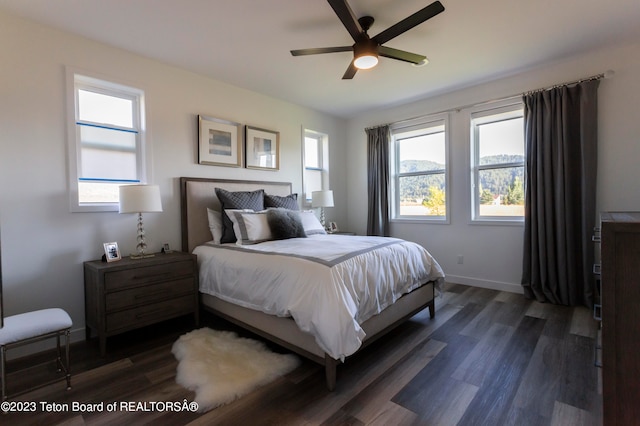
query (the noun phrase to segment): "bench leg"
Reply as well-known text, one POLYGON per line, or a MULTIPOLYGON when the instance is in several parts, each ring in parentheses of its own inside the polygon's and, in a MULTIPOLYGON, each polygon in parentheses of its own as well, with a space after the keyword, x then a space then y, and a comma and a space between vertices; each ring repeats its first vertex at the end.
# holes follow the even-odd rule
POLYGON ((64 372, 67 384, 67 390, 71 389, 70 359, 70 330, 68 329, 60 332, 56 335, 57 351, 57 372, 64 372), (61 347, 60 337, 63 332, 65 336, 65 357, 63 362, 61 347))
POLYGON ((7 399, 6 390, 6 371, 5 367, 6 355, 6 347, 1 345, 0 350, 0 372, 2 383, 1 387, 2 397, 2 401, 5 401, 7 399))
POLYGON ((65 353, 66 361, 66 372, 67 390, 71 390, 71 384, 70 363, 70 329, 67 329, 65 333, 66 347, 66 355, 65 353))
POLYGON ((60 338, 60 334, 59 332, 56 336, 57 360, 56 358, 57 369, 57 373, 63 371, 64 367, 63 363, 62 362, 61 345, 60 338))

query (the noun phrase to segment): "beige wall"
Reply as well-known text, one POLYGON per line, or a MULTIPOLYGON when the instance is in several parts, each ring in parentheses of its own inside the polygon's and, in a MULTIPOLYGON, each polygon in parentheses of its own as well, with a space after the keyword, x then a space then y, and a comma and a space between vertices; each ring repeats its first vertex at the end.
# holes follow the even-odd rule
POLYGON ((180 231, 178 176, 191 176, 292 182, 294 191, 302 192, 301 143, 302 127, 329 134, 331 171, 336 207, 327 211, 327 219, 346 223, 347 188, 336 183, 346 181, 345 121, 260 94, 235 87, 129 53, 17 18, 0 12, 0 177, 0 224, 2 229, 4 304, 7 315, 56 305, 66 309, 73 318, 74 339, 81 338, 84 325, 84 299, 82 262, 101 257, 103 242, 117 241, 125 254, 135 248, 136 217, 116 213, 70 213, 68 209, 65 98, 65 66, 74 67, 143 89, 146 95, 148 136, 152 151, 152 183, 160 185, 164 212, 144 215, 149 247, 157 252, 164 241, 179 249, 180 231), (281 169, 276 172, 198 165, 196 147, 198 114, 223 118, 259 127, 281 131, 281 169))

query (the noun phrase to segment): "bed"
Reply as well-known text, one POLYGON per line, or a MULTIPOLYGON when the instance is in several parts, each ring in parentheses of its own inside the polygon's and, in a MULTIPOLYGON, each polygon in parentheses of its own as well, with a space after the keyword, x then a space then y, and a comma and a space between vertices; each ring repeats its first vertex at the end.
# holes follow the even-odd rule
MULTIPOLYGON (((324 366, 327 386, 330 391, 336 387, 336 369, 338 364, 418 312, 428 307, 431 318, 435 315, 434 299, 436 291, 444 282, 444 274, 435 260, 421 246, 419 254, 413 254, 415 244, 401 240, 378 237, 356 237, 310 232, 307 238, 258 242, 251 245, 211 244, 210 213, 221 210, 221 202, 216 193, 216 189, 235 193, 261 190, 275 198, 291 197, 292 184, 283 182, 263 182, 181 177, 180 182, 181 199, 182 251, 198 254, 201 300, 204 309, 324 366), (402 285, 384 300, 363 304, 359 295, 354 295, 352 288, 360 285, 357 280, 368 281, 380 275, 385 279, 402 281, 402 285), (306 306, 298 307, 299 295, 311 292, 313 299, 333 303, 333 299, 347 300, 347 306, 331 306, 331 315, 315 315, 306 306), (395 260, 394 273, 370 273, 371 262, 386 253, 406 253, 407 259, 395 260), (277 307, 272 299, 266 299, 269 280, 275 280, 272 287, 277 289, 274 300, 286 299, 284 307, 277 307), (419 283, 414 276, 401 278, 399 270, 420 269, 419 283), (360 273, 340 272, 362 262, 360 273), (310 244, 319 249, 320 253, 304 254, 310 244), (236 263, 252 265, 252 269, 236 270, 236 263), (269 271, 269 264, 279 266, 279 271, 269 271), (342 326, 347 323, 346 331, 333 332, 342 326), (338 289, 335 280, 347 285, 338 289), (283 271, 289 269, 295 272, 285 275, 283 271), (355 252, 345 249, 352 246, 355 252), (330 247, 338 248, 336 254, 330 247)), ((252 213, 241 213, 246 218, 252 213)))

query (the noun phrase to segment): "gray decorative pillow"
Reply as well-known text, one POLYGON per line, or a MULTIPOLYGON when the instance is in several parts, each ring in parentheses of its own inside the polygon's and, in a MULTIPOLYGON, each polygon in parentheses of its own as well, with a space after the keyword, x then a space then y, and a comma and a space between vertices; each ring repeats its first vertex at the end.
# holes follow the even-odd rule
POLYGON ((221 243, 235 243, 237 239, 234 232, 232 222, 224 211, 231 209, 250 209, 256 211, 264 210, 264 190, 231 192, 220 188, 215 188, 216 195, 220 201, 222 209, 222 230, 221 243))
POLYGON ((298 238, 307 238, 300 218, 299 212, 293 210, 281 209, 269 209, 267 212, 267 219, 273 238, 277 240, 281 239, 298 238))
POLYGON ((265 194, 264 197, 264 204, 265 208, 283 208, 291 210, 300 210, 297 201, 297 193, 294 193, 287 196, 280 196, 265 194))

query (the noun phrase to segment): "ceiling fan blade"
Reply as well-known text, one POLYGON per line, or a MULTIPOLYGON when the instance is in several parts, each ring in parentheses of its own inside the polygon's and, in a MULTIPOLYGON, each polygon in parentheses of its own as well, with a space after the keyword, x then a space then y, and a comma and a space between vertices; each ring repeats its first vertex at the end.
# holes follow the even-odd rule
POLYGON ((354 61, 352 61, 344 74, 342 78, 343 79, 353 79, 353 78, 358 70, 355 66, 353 62, 354 61))
POLYGON ((363 31, 362 28, 346 0, 328 0, 328 2, 351 36, 354 41, 358 41, 363 31))
POLYGON ((295 50, 290 51, 293 57, 294 56, 311 55, 328 53, 343 52, 353 52, 353 46, 340 46, 338 47, 314 48, 301 49, 295 50))
POLYGON ((426 59, 426 56, 417 54, 384 46, 379 46, 379 55, 385 57, 415 64, 419 63, 426 59))
POLYGON ((418 25, 444 11, 444 6, 438 1, 436 1, 410 16, 392 26, 373 37, 372 40, 379 44, 383 44, 418 25))

